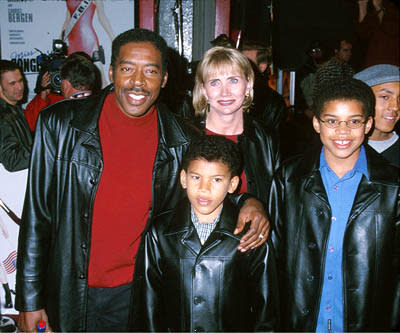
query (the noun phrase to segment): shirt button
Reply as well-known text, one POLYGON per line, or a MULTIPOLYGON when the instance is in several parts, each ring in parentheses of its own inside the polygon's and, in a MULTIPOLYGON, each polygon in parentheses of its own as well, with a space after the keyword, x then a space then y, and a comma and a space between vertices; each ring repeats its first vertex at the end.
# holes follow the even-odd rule
POLYGON ((195 305, 200 304, 203 300, 204 299, 200 296, 195 296, 194 299, 194 303, 195 305))
POLYGON ((80 279, 85 279, 85 276, 82 272, 79 276, 80 279))
POLYGON ((328 250, 329 252, 333 252, 334 251, 334 247, 329 247, 328 250))
POLYGON ((314 276, 310 274, 307 276, 307 280, 310 282, 314 280, 314 276))
POLYGON ((332 188, 334 188, 334 190, 338 190, 340 188, 336 185, 332 188))
POLYGON ((332 221, 336 221, 336 217, 333 216, 331 219, 332 221))
POLYGON ((331 306, 329 304, 326 308, 327 311, 330 311, 331 310, 331 306))
POLYGON ((86 243, 82 243, 81 246, 82 249, 86 249, 87 247, 86 243))
POLYGON ((95 179, 92 178, 89 180, 90 184, 95 185, 96 183, 95 179))
POLYGON ((328 280, 332 280, 333 278, 333 276, 332 275, 328 275, 328 280))
POLYGON ((308 247, 310 250, 314 250, 317 246, 316 243, 312 242, 311 241, 308 245, 308 247))
POLYGON ((308 315, 309 311, 309 309, 303 309, 301 312, 302 315, 304 316, 308 315))

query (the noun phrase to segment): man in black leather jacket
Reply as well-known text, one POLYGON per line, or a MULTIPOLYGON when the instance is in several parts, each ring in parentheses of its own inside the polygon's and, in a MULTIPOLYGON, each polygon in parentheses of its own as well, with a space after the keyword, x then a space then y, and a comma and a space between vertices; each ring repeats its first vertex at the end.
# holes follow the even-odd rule
POLYGON ((29 166, 30 157, 32 145, 32 136, 22 110, 20 103, 24 96, 24 80, 20 69, 17 64, 8 60, 0 60, 0 162, 6 170, 13 172, 25 169, 29 166))
POLYGON ((282 331, 346 331, 399 331, 400 323, 400 176, 399 169, 390 165, 370 147, 362 143, 371 127, 374 102, 372 91, 364 82, 349 78, 347 83, 335 82, 323 89, 315 101, 313 124, 324 145, 322 150, 313 151, 304 156, 293 158, 283 164, 274 181, 270 204, 271 217, 274 223, 272 238, 277 256, 281 297, 282 331))
MULTIPOLYGON (((21 330, 35 330, 37 320, 46 320, 48 329, 58 331, 126 331, 135 258, 142 233, 152 216, 173 206, 182 196, 178 178, 182 156, 196 132, 184 126, 174 115, 164 108, 155 105, 161 89, 167 81, 166 42, 156 33, 142 29, 132 29, 121 34, 113 41, 111 65, 109 75, 113 85, 90 97, 59 102, 41 112, 37 125, 22 223, 19 237, 16 308, 20 311, 19 326, 21 330)), ((262 204, 249 198, 242 208, 242 222, 252 219, 254 224, 242 243, 243 250, 262 243, 258 232, 266 224, 262 204)))

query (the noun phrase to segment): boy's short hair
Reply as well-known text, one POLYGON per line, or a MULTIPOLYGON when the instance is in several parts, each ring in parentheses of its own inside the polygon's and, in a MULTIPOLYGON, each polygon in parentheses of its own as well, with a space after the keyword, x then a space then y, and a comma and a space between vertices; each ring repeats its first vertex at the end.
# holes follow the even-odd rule
POLYGON ((359 102, 362 106, 363 112, 366 119, 374 115, 375 105, 375 97, 372 90, 368 85, 361 81, 353 78, 347 78, 343 79, 339 79, 330 81, 323 85, 319 91, 319 93, 314 99, 313 109, 314 115, 319 119, 326 103, 336 100, 354 100, 359 102))
POLYGON ((193 141, 190 145, 188 150, 183 158, 182 166, 183 170, 187 171, 190 163, 195 160, 203 159, 209 162, 214 162, 219 161, 223 163, 228 167, 232 177, 239 176, 241 175, 242 165, 242 156, 237 144, 230 140, 222 136, 216 135, 204 135, 201 137, 193 141))

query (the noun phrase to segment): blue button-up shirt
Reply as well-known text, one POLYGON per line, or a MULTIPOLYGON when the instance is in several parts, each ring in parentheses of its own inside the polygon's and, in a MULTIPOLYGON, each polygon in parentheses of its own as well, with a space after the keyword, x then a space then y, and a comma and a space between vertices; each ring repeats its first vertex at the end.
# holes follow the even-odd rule
POLYGON ((330 231, 326 251, 321 299, 316 331, 319 332, 343 332, 343 292, 342 269, 342 260, 343 240, 347 223, 357 190, 363 174, 368 178, 367 161, 364 147, 361 146, 360 155, 353 168, 341 178, 336 175, 328 165, 324 153, 324 148, 322 149, 320 157, 320 167, 319 169, 328 198, 332 214, 330 231))

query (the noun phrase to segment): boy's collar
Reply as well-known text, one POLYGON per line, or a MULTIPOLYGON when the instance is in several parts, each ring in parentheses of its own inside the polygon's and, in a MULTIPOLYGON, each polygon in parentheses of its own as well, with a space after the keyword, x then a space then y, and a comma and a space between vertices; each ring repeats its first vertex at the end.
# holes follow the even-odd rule
MULTIPOLYGON (((191 206, 189 201, 186 197, 185 199, 181 201, 175 210, 175 216, 171 220, 171 224, 165 229, 165 234, 170 234, 188 231, 191 227, 195 228, 191 220, 191 206)), ((233 204, 229 198, 225 198, 221 212, 220 219, 215 228, 216 231, 233 234, 237 223, 238 211, 237 207, 233 204)))
MULTIPOLYGON (((349 172, 352 170, 357 171, 365 175, 368 180, 369 180, 369 176, 367 160, 364 145, 360 145, 360 153, 358 158, 354 166, 351 170, 347 171, 349 172)), ((331 170, 332 170, 328 164, 326 160, 324 152, 325 148, 324 145, 321 150, 320 157, 320 164, 319 169, 321 172, 323 168, 327 168, 331 170)))

